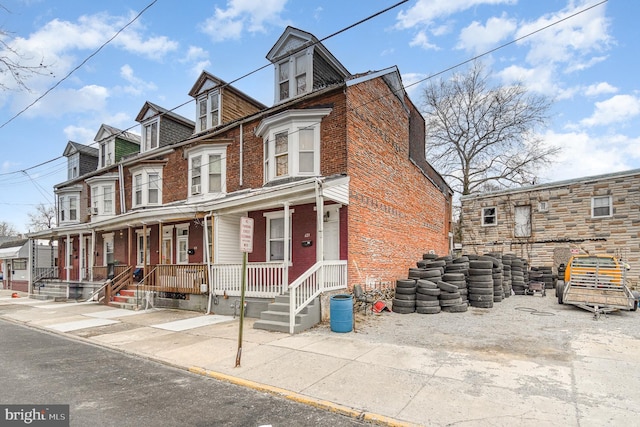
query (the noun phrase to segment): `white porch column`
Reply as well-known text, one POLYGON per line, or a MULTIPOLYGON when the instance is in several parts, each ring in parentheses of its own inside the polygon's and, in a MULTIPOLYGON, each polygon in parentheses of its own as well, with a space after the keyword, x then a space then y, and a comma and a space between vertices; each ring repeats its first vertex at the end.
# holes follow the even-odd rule
POLYGON ((79 248, 78 252, 79 258, 78 266, 79 270, 79 274, 78 277, 80 281, 84 280, 86 278, 85 267, 86 269, 85 260, 85 256, 83 256, 84 242, 83 234, 81 231, 79 234, 79 248))
POLYGON ((324 249, 324 202, 323 197, 321 193, 321 184, 316 180, 316 209, 317 217, 316 222, 317 226, 316 239, 316 262, 322 261, 324 259, 323 255, 324 249))
POLYGON ((71 238, 69 234, 67 234, 66 237, 65 263, 65 279, 66 281, 70 281, 70 271, 71 267, 70 262, 70 256, 72 253, 72 243, 71 238))
POLYGON ((288 270, 290 262, 290 249, 289 245, 290 233, 290 217, 289 202, 285 202, 284 206, 284 260, 283 283, 284 290, 288 289, 288 270))
POLYGON ((93 268, 95 263, 96 243, 95 241, 96 237, 95 230, 91 230, 91 253, 89 257, 89 281, 93 281, 94 277, 93 276, 93 268))

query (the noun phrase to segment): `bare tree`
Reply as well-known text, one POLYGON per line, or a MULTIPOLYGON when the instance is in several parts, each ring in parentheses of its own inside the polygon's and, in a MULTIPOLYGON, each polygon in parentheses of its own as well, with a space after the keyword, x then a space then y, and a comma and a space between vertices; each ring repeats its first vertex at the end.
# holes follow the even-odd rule
POLYGON ((19 236, 18 232, 13 225, 5 221, 0 221, 0 236, 5 237, 10 237, 19 236))
POLYGON ((552 161, 559 149, 545 147, 538 132, 546 123, 551 102, 547 97, 532 94, 521 84, 493 87, 489 85, 489 73, 481 62, 475 62, 466 73, 456 74, 449 79, 436 81, 427 86, 424 91, 424 113, 427 127, 426 148, 427 158, 448 181, 454 190, 463 195, 536 182, 538 169, 552 161))
MULTIPOLYGON (((35 75, 47 75, 54 76, 50 70, 50 66, 44 63, 44 58, 39 61, 33 62, 33 58, 19 51, 12 46, 10 38, 11 33, 1 28, 0 29, 0 76, 7 74, 11 76, 19 90, 23 90, 30 91, 26 83, 29 78, 35 75)), ((13 88, 6 84, 0 78, 0 90, 9 90, 13 88)), ((8 12, 7 8, 0 4, 0 9, 8 12)))
POLYGON ((30 231, 41 231, 46 229, 50 229, 56 226, 56 211, 54 206, 50 205, 46 205, 43 203, 41 203, 36 206, 36 211, 32 213, 28 213, 30 231))

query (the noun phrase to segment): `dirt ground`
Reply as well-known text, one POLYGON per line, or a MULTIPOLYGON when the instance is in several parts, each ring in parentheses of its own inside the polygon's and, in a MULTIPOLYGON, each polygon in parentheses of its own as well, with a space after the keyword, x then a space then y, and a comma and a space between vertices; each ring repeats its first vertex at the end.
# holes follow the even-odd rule
MULTIPOLYGON (((531 295, 514 295, 494 305, 491 309, 469 307, 467 312, 461 313, 442 312, 437 314, 400 314, 392 312, 364 315, 361 310, 355 314, 355 328, 351 337, 372 342, 390 343, 450 351, 477 352, 479 358, 533 359, 542 358, 562 361, 571 360, 572 342, 582 334, 593 332, 603 332, 640 339, 640 310, 635 312, 624 311, 601 315, 597 321, 591 312, 572 306, 558 304, 553 290, 547 290, 547 296, 531 295)), ((313 333, 330 333, 330 322, 313 329, 313 333)))

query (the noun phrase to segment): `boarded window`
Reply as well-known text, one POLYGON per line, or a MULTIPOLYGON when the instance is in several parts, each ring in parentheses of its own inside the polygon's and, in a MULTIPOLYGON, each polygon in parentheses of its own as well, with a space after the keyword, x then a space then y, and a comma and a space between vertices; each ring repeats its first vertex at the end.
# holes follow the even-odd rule
POLYGON ((526 205, 524 206, 515 206, 515 227, 514 231, 515 237, 530 237, 532 228, 531 225, 531 205, 526 205))

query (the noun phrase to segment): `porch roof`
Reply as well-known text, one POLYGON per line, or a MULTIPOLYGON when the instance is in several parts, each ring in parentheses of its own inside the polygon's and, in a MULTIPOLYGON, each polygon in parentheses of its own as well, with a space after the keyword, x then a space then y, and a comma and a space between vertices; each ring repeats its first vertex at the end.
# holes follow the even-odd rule
POLYGON ((12 247, 9 247, 0 249, 0 259, 6 259, 17 258, 19 257, 19 253, 22 247, 23 246, 16 246, 12 247))

